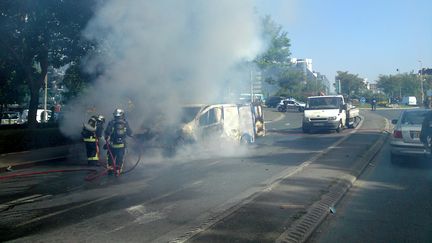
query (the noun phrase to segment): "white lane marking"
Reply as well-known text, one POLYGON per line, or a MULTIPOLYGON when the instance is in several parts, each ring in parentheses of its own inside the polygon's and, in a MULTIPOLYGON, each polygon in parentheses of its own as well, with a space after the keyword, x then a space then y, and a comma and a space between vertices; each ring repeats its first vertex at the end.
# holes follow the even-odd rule
POLYGON ((135 218, 136 219, 132 222, 134 223, 141 224, 145 224, 151 222, 161 219, 166 218, 166 215, 163 214, 157 211, 150 212, 146 209, 144 205, 140 204, 142 205, 138 205, 132 206, 126 209, 126 210, 129 214, 135 218))
POLYGON ((1 204, 0 205, 0 210, 4 210, 12 206, 20 205, 21 204, 30 203, 41 200, 51 197, 51 195, 34 194, 34 195, 29 196, 21 198, 14 200, 1 204))
POLYGON ((111 195, 93 200, 85 203, 68 208, 61 210, 48 214, 38 217, 32 219, 21 223, 16 225, 16 227, 19 227, 27 225, 44 219, 61 214, 72 210, 76 209, 93 204, 98 202, 101 201, 117 196, 117 194, 112 194, 114 195, 111 195))
POLYGON ((285 126, 290 126, 290 123, 286 123, 285 126))
POLYGON ((276 119, 268 121, 264 121, 265 124, 267 124, 275 122, 282 120, 285 116, 285 114, 280 114, 276 119))

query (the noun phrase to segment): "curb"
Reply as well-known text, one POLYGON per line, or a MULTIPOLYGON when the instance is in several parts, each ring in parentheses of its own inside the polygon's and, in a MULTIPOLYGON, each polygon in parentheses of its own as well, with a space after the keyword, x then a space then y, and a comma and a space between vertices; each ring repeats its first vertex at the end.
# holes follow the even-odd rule
POLYGON ((276 241, 278 243, 292 243, 305 242, 321 224, 331 212, 336 204, 337 205, 344 196, 349 190, 358 178, 365 170, 369 165, 369 163, 381 149, 388 137, 389 122, 385 118, 386 124, 383 133, 372 146, 368 149, 364 155, 357 159, 356 165, 359 163, 363 165, 358 170, 353 172, 353 174, 347 174, 339 178, 338 182, 330 188, 329 192, 322 196, 320 200, 315 203, 307 209, 307 213, 280 235, 276 241))
POLYGON ((41 163, 46 163, 69 158, 70 154, 70 150, 74 148, 75 144, 70 145, 65 145, 54 147, 50 147, 33 150, 24 151, 4 154, 0 154, 0 173, 9 172, 15 170, 27 168, 35 166, 41 163))
POLYGON ((14 170, 24 169, 36 166, 37 164, 53 162, 53 161, 66 159, 68 156, 66 155, 64 156, 52 157, 38 160, 21 163, 13 165, 7 165, 0 167, 0 173, 12 172, 14 170))

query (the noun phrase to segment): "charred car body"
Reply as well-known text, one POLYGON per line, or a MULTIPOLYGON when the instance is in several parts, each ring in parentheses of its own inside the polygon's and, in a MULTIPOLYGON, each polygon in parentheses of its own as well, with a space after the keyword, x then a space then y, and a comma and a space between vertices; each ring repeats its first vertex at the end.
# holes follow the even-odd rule
POLYGON ((213 140, 218 139, 223 142, 246 143, 254 143, 256 135, 261 135, 265 131, 260 118, 257 114, 262 114, 260 109, 251 105, 223 104, 215 104, 213 105, 193 105, 183 107, 182 114, 182 122, 181 129, 179 131, 177 140, 181 142, 194 142, 206 140, 213 140))
POLYGON ((182 106, 179 112, 178 122, 176 124, 164 125, 163 118, 151 124, 145 124, 136 132, 135 137, 141 141, 143 146, 147 149, 158 148, 163 149, 165 155, 171 156, 176 152, 176 148, 187 144, 200 143, 212 145, 221 143, 248 144, 255 142, 256 137, 261 136, 265 136, 265 127, 262 106, 259 104, 212 104, 210 105, 188 105, 182 106))

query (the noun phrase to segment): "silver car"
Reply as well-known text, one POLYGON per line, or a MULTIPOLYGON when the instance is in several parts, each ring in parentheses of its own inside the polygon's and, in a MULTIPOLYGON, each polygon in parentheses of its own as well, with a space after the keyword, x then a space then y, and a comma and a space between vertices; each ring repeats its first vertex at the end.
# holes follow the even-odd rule
POLYGON ((395 124, 393 135, 390 142, 391 148, 391 161, 394 162, 400 161, 401 156, 423 156, 427 154, 424 146, 420 140, 420 133, 422 125, 423 120, 427 112, 431 110, 421 109, 404 110, 398 119, 392 120, 392 123, 395 124))

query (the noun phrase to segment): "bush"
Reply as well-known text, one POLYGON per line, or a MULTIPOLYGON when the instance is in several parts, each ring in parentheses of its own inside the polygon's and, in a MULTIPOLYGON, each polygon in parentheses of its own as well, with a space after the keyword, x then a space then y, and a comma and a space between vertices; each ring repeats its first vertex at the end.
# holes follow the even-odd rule
POLYGON ((3 128, 0 132, 0 154, 7 153, 30 150, 35 149, 47 147, 57 146, 69 144, 73 143, 74 141, 64 136, 57 127, 48 127, 46 128, 39 128, 35 129, 19 128, 3 130, 3 128))

